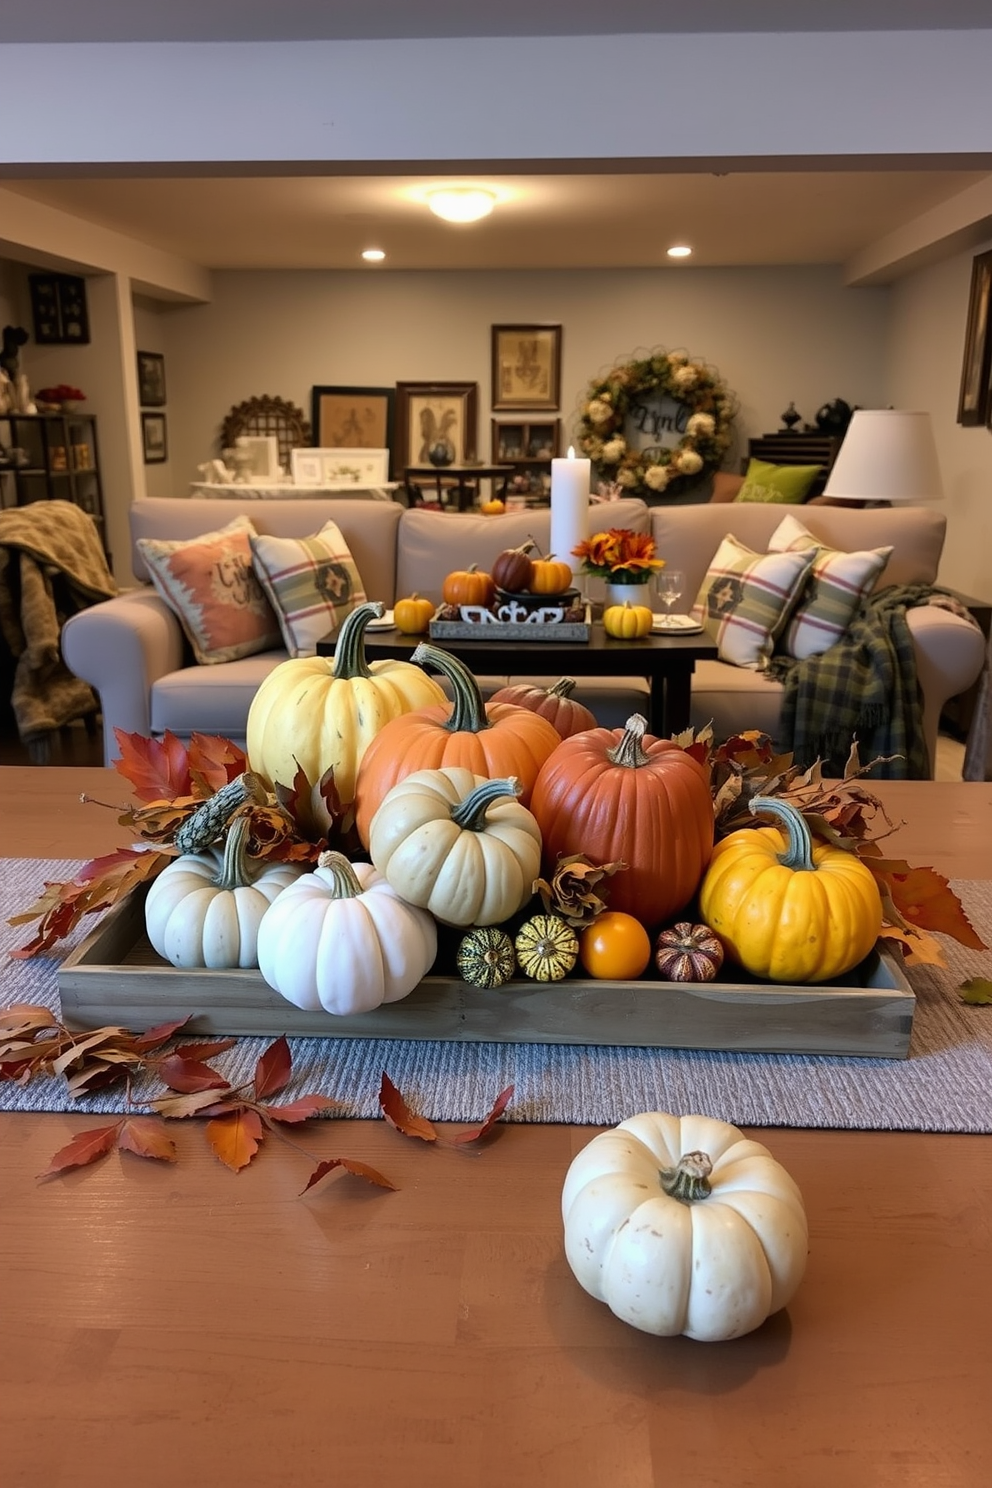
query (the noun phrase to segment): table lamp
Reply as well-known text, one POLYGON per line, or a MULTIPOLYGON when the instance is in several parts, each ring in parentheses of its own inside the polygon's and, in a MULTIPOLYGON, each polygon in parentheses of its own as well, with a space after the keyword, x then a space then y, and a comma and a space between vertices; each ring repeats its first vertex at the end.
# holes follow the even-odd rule
POLYGON ((859 502, 871 505, 926 501, 944 498, 935 442, 929 412, 888 410, 858 410, 854 412, 823 492, 826 500, 859 502))

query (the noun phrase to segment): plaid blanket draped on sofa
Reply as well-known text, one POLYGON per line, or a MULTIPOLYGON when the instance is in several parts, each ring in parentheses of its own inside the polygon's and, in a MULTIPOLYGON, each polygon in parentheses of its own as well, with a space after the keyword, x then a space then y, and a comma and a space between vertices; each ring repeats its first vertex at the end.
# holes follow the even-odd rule
POLYGON ((919 604, 950 601, 949 607, 959 610, 952 597, 925 585, 889 586, 869 596, 849 626, 845 637, 824 653, 800 661, 780 655, 772 659, 768 673, 783 682, 785 689, 778 746, 793 753, 797 764, 806 769, 819 758, 827 775, 841 777, 853 740, 857 740, 861 762, 885 758, 869 772, 870 778, 927 779, 929 772, 912 640, 905 611, 919 604))

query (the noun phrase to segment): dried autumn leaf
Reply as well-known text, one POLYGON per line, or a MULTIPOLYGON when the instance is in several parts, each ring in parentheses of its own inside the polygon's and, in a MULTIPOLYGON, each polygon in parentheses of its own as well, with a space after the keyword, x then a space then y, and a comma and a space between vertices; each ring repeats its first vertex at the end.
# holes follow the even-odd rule
POLYGON ((514 1093, 515 1086, 511 1084, 502 1091, 496 1099, 491 1110, 481 1125, 456 1134, 452 1139, 455 1143, 462 1144, 480 1141, 490 1133, 496 1123, 505 1111, 514 1093))
POLYGON ((932 936, 923 931, 910 928, 905 930, 893 924, 884 924, 879 938, 892 950, 900 953, 907 966, 921 966, 926 965, 945 968, 947 963, 940 943, 932 936))
POLYGON ((977 977, 966 981, 959 986, 958 990, 962 1000, 971 1005, 992 1005, 992 979, 977 977))
POLYGON ((56 1027, 56 1019, 49 1009, 41 1005, 23 1004, 14 1004, 0 1010, 0 1033, 6 1036, 15 1037, 44 1028, 56 1027))
POLYGON ((356 1160, 344 1158, 333 1158, 319 1163, 301 1193, 305 1193, 332 1171, 340 1169, 359 1177, 376 1186, 395 1191, 397 1186, 378 1171, 365 1163, 356 1160))
POLYGON ((172 1119, 185 1119, 202 1114, 209 1108, 218 1106, 218 1091, 214 1089, 187 1094, 166 1095, 151 1100, 145 1103, 162 1116, 172 1119))
POLYGON ((132 786, 139 799, 146 803, 173 799, 193 793, 186 748, 168 729, 161 740, 115 728, 114 732, 121 756, 114 761, 114 767, 132 786))
POLYGON ((329 1097, 314 1094, 301 1097, 295 1101, 279 1106, 265 1105, 260 1108, 267 1117, 278 1122, 289 1123, 298 1123, 327 1112, 341 1108, 341 1103, 329 1097))
POLYGON ((209 1041, 184 1043, 177 1051, 184 1058, 202 1063, 235 1046, 237 1040, 232 1037, 225 1037, 209 1041))
POLYGON ((47 885, 45 894, 35 906, 10 920, 11 924, 25 923, 41 916, 37 934, 33 940, 10 953, 13 958, 26 959, 45 951, 69 934, 84 915, 107 908, 127 895, 139 884, 156 876, 172 858, 174 854, 125 848, 83 866, 78 880, 65 884, 47 885))
POLYGON ((193 1094, 203 1091, 229 1088, 226 1078, 208 1065, 194 1059, 188 1059, 179 1051, 156 1062, 156 1070, 163 1083, 179 1093, 193 1094))
POLYGON ((119 1150, 132 1152, 140 1157, 175 1163, 177 1155, 175 1143, 167 1135, 160 1122, 151 1117, 127 1117, 120 1125, 117 1140, 119 1150))
POLYGON ((239 1109, 211 1120, 206 1127, 207 1140, 215 1154, 226 1166, 237 1172, 246 1166, 256 1154, 264 1136, 264 1130, 260 1116, 256 1111, 244 1106, 239 1109))
POLYGON ((533 891, 539 894, 546 912, 558 915, 574 928, 588 925, 607 908, 607 901, 594 891, 604 877, 608 877, 627 868, 626 862, 595 863, 583 854, 560 856, 549 880, 539 878, 534 881, 533 891))
POLYGON ((912 867, 904 860, 885 859, 866 852, 861 858, 871 870, 880 886, 884 885, 903 922, 923 930, 947 935, 968 948, 981 951, 989 949, 971 925, 959 900, 950 887, 947 879, 930 867, 912 867))
POLYGON ((219 736, 193 732, 187 751, 187 762, 193 788, 200 799, 209 797, 243 773, 248 767, 247 755, 229 739, 219 736))
POLYGON ((276 1094, 288 1084, 292 1071, 292 1056, 285 1036, 280 1036, 263 1053, 257 1061, 254 1077, 254 1091, 256 1100, 260 1101, 276 1094))
MULTIPOLYGON (((134 1036, 133 1041, 134 1048, 144 1053, 151 1052, 165 1043, 190 1021, 191 1014, 156 1026, 140 1034, 134 1036)), ((184 1047, 185 1057, 207 1057, 200 1055, 193 1055, 188 1045, 184 1047)), ((226 1047, 230 1046, 229 1042, 226 1047)))
POLYGON ((46 1169, 37 1177, 45 1178, 74 1167, 86 1166, 113 1149, 116 1142, 119 1122, 108 1126, 88 1129, 78 1134, 54 1155, 46 1169))
POLYGON ((379 1105, 387 1122, 404 1135, 429 1142, 437 1141, 437 1132, 430 1121, 412 1112, 400 1092, 383 1071, 379 1095, 379 1105))

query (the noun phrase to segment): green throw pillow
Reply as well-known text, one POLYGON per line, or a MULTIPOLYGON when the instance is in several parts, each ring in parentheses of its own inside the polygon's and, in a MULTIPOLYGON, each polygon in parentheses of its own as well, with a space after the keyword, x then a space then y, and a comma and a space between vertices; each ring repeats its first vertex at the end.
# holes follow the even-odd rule
POLYGON ((788 504, 803 503, 822 467, 818 465, 779 465, 751 458, 749 462, 743 485, 735 498, 737 502, 754 502, 788 504))

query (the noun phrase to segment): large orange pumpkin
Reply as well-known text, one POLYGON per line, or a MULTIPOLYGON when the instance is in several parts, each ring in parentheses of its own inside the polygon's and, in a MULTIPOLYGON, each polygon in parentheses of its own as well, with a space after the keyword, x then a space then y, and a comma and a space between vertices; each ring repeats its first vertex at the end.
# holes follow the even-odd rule
POLYGON ((549 689, 527 682, 510 685, 495 692, 490 699, 490 703, 508 703, 527 708, 548 719, 563 739, 598 726, 597 721, 590 708, 570 696, 576 685, 575 678, 563 677, 549 689))
POLYGON ((581 853, 598 863, 622 860, 629 866, 609 880, 609 910, 632 914, 649 928, 678 914, 695 894, 711 856, 714 833, 714 815, 707 771, 675 743, 645 734, 646 719, 635 714, 623 729, 597 728, 564 740, 540 770, 529 805, 542 830, 544 871, 553 872, 559 856, 581 853))
POLYGON ((356 825, 361 842, 367 846, 372 818, 390 788, 413 771, 460 765, 487 779, 514 777, 520 785, 519 801, 527 806, 540 767, 562 741, 553 724, 530 710, 507 703, 484 704, 478 684, 469 669, 452 655, 423 641, 412 653, 412 662, 433 666, 449 680, 454 702, 410 711, 407 728, 396 730, 387 723, 365 752, 356 790, 356 825))

